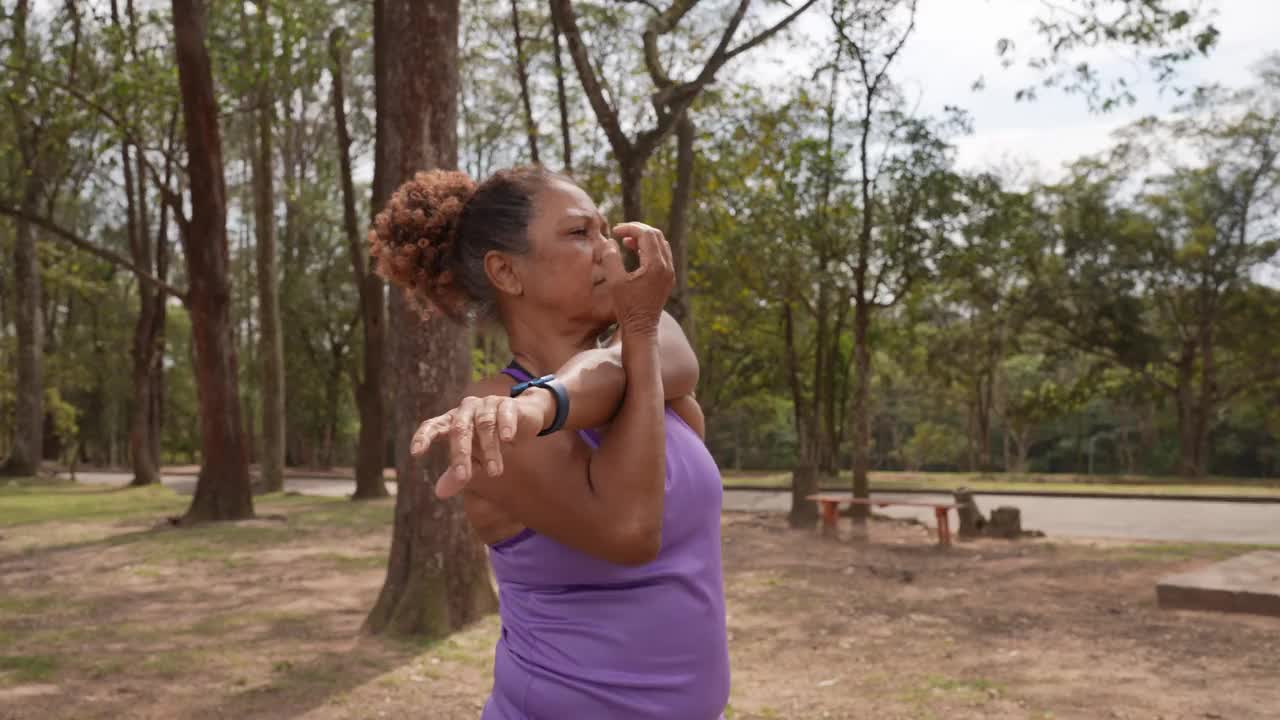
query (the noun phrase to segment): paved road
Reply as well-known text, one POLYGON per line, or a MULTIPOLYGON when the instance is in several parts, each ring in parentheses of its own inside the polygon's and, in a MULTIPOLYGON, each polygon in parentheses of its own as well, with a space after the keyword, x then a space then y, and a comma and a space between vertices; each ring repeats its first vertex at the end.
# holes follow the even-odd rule
MULTIPOLYGON (((1049 536, 1228 542, 1232 543, 1280 545, 1280 504, 1090 498, 1061 498, 991 495, 979 495, 975 499, 984 514, 1001 504, 1020 507, 1024 529, 1042 530, 1049 536)), ((734 491, 725 493, 724 509, 733 510, 786 512, 790 506, 790 493, 747 491, 734 491)), ((889 507, 876 509, 877 513, 904 518, 916 518, 933 527, 933 510, 926 508, 889 507)), ((952 502, 951 495, 914 495, 874 494, 876 498, 952 502)))
MULTIPOLYGON (((984 514, 999 505, 1012 505, 1021 508, 1023 528, 1041 530, 1051 536, 1141 539, 1182 541, 1202 541, 1280 545, 1280 504, 1090 498, 1058 498, 992 495, 981 495, 975 498, 984 514)), ((787 493, 753 491, 726 491, 724 509, 739 511, 787 512, 791 496, 787 493)), ((285 489, 305 494, 338 497, 349 495, 354 490, 354 482, 342 478, 286 478, 285 489)), ((126 485, 132 475, 125 473, 80 472, 79 482, 120 486, 126 485)), ((914 518, 933 526, 933 510, 889 507, 876 510, 893 517, 914 518)), ((188 475, 164 475, 163 483, 188 496, 193 492, 195 477, 188 475)), ((876 494, 877 497, 950 502, 950 495, 910 495, 876 494)), ((387 483, 388 491, 395 493, 395 483, 387 483)))

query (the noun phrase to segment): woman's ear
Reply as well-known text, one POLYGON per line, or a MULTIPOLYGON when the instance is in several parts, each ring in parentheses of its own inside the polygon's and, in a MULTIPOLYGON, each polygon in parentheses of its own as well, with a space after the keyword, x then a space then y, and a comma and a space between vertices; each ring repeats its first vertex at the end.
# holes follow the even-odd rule
POLYGON ((490 250, 484 257, 484 266, 485 272, 491 284, 500 292, 516 296, 523 295, 523 286, 517 269, 510 255, 496 250, 490 250))

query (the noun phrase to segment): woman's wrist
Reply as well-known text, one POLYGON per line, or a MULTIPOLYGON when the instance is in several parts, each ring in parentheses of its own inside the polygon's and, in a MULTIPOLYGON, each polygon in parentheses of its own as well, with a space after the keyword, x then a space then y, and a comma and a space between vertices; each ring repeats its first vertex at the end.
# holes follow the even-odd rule
POLYGON ((556 399, 552 391, 544 388, 532 387, 519 395, 515 400, 517 404, 518 420, 517 438, 529 438, 537 436, 542 430, 550 426, 555 419, 557 407, 556 399))

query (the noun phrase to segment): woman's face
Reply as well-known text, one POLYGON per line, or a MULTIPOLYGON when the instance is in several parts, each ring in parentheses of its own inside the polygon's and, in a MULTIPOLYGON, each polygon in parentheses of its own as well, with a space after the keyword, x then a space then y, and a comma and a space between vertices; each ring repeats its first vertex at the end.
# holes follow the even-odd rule
POLYGON ((529 225, 530 254, 522 258, 521 278, 527 298, 550 312, 597 328, 614 321, 615 315, 601 260, 608 243, 613 243, 608 224, 588 195, 572 182, 552 178, 534 198, 534 215, 529 225))

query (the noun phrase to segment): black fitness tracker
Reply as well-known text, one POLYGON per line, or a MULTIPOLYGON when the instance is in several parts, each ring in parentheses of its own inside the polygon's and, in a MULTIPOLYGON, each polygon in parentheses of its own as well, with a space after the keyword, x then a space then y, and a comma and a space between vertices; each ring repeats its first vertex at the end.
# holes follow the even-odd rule
POLYGON ((519 383, 513 386, 510 391, 510 396, 515 397, 532 387, 545 389, 551 392, 555 398, 556 408, 554 418, 550 426, 538 433, 539 437, 548 435, 562 429, 567 419, 569 408, 569 399, 567 391, 562 382, 556 379, 552 373, 544 376, 519 383))

